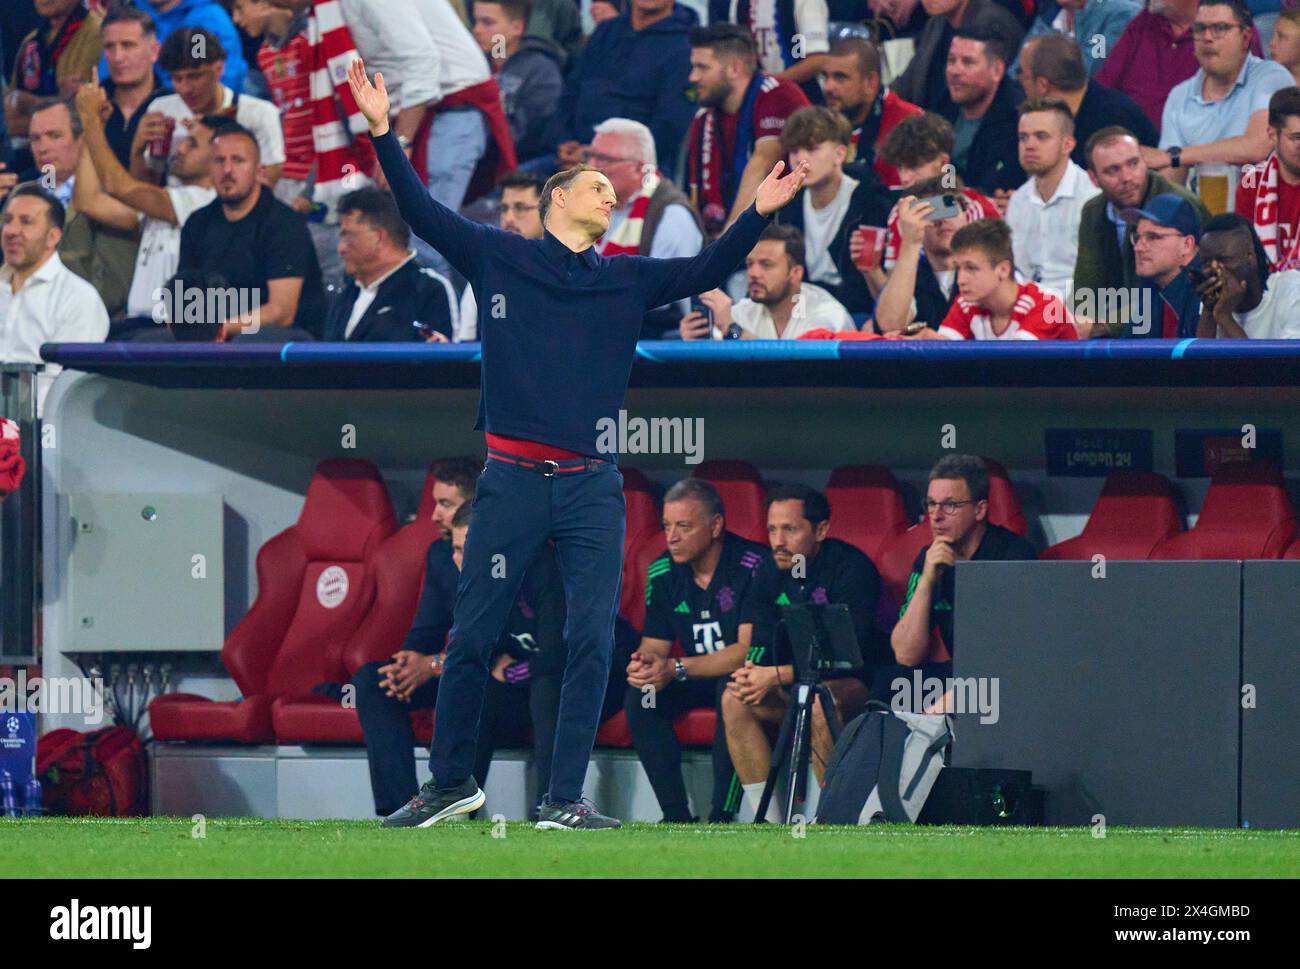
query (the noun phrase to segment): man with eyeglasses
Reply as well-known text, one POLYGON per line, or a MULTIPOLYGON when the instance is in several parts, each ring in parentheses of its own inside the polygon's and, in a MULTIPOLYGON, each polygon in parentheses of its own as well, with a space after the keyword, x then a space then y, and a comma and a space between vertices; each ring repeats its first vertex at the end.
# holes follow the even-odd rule
POLYGON ((1126 210, 1123 214, 1126 221, 1136 227, 1133 237, 1136 273, 1143 287, 1138 309, 1125 336, 1153 338, 1190 338, 1196 336, 1197 324, 1201 314, 1201 301, 1190 271, 1199 268, 1198 248, 1201 232, 1201 220, 1197 211, 1186 199, 1174 194, 1157 195, 1141 208, 1126 210))
POLYGON ((930 472, 925 505, 934 541, 920 551, 913 566, 900 616, 890 639, 897 664, 877 671, 873 685, 873 698, 889 703, 894 697, 897 679, 907 685, 901 696, 911 697, 914 671, 919 669, 923 677, 947 681, 952 677, 952 659, 955 649, 954 632, 955 566, 958 561, 1034 560, 1038 553, 1019 535, 988 520, 988 471, 981 458, 969 455, 947 455, 939 460, 930 472))
MULTIPOLYGON (((501 192, 499 228, 527 239, 540 239, 543 234, 539 202, 543 184, 542 177, 528 171, 518 170, 504 177, 498 184, 501 192)), ((472 342, 477 340, 477 301, 472 287, 465 283, 460 300, 458 318, 454 329, 453 342, 472 342)))
POLYGON ((1172 89, 1163 107, 1160 149, 1143 148, 1144 161, 1173 181, 1184 185, 1190 167, 1203 164, 1253 165, 1265 159, 1272 148, 1268 133, 1268 105, 1272 94, 1295 83, 1288 69, 1250 53, 1250 46, 1255 34, 1252 17, 1242 0, 1201 0, 1191 27, 1199 71, 1172 89))

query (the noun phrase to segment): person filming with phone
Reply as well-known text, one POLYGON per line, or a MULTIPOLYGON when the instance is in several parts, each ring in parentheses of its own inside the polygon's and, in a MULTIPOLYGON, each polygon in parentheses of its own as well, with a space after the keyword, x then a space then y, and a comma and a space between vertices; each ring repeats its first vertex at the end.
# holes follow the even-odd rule
MULTIPOLYGON (((968 216, 957 197, 963 190, 959 179, 951 192, 944 189, 944 178, 940 176, 917 183, 899 203, 897 221, 901 239, 893 266, 878 296, 875 320, 882 333, 899 332, 918 321, 935 330, 957 299, 956 270, 952 261, 951 242, 954 234, 966 223, 968 216)), ((859 258, 862 247, 860 243, 855 249, 855 260, 859 258)))

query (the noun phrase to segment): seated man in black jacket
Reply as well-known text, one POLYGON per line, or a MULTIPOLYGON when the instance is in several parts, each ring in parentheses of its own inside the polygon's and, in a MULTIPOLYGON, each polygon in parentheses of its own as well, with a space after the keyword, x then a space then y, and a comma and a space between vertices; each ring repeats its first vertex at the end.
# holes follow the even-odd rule
POLYGON ((1019 162, 1018 106, 1024 99, 1024 91, 1006 75, 1007 62, 1014 54, 1000 37, 981 28, 964 28, 957 31, 949 51, 946 69, 946 81, 950 99, 941 112, 954 126, 955 142, 952 160, 965 182, 998 201, 1003 211, 1011 193, 1025 181, 1026 176, 1019 162))
POLYGON ((410 247, 410 233, 390 193, 371 185, 346 194, 339 202, 340 228, 338 249, 350 281, 328 312, 323 339, 329 341, 367 342, 450 341, 455 317, 455 294, 447 278, 416 265, 414 252, 410 247))
MULTIPOLYGON (((768 531, 772 554, 759 565, 743 605, 739 638, 751 642, 747 658, 724 692, 721 705, 728 748, 745 797, 742 821, 754 815, 771 765, 771 743, 792 699, 789 689, 797 675, 783 637, 776 634, 783 605, 801 603, 848 605, 862 655, 861 669, 825 682, 837 704, 833 714, 842 725, 864 710, 875 668, 890 662, 885 636, 874 627, 882 584, 878 570, 866 554, 844 541, 827 537, 831 509, 824 494, 804 485, 774 486, 767 495, 768 531)), ((812 764, 820 780, 833 745, 825 714, 818 700, 812 722, 812 764)), ((779 814, 775 798, 769 805, 768 820, 776 820, 779 814)))
POLYGON ((804 187, 786 207, 778 211, 775 221, 796 227, 804 234, 807 280, 829 291, 850 313, 870 313, 874 302, 863 275, 854 265, 850 252, 850 238, 860 226, 885 227, 893 201, 892 196, 872 170, 859 165, 854 178, 843 172, 852 132, 848 119, 838 111, 821 106, 803 108, 789 116, 781 135, 782 147, 794 167, 806 159, 810 167, 804 187))

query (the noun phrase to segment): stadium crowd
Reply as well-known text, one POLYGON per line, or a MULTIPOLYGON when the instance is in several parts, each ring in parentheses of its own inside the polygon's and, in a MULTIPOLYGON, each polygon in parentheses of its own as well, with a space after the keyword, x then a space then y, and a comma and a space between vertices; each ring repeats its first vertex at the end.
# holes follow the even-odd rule
POLYGON ((1300 313, 1292 313, 1300 275, 1300 5, 1287 0, 1061 0, 839 0, 759 5, 641 0, 477 0, 14 0, 1 24, 5 57, 0 362, 38 362, 41 343, 137 339, 221 340, 466 341, 477 339, 479 295, 400 220, 345 78, 354 56, 385 75, 393 106, 392 129, 434 198, 472 218, 533 239, 543 237, 543 193, 568 190, 562 173, 586 165, 607 175, 619 201, 599 254, 694 255, 750 205, 757 184, 778 159, 811 167, 802 195, 780 212, 728 285, 646 314, 644 338, 1053 339, 1170 337, 1289 338, 1300 336, 1300 313))

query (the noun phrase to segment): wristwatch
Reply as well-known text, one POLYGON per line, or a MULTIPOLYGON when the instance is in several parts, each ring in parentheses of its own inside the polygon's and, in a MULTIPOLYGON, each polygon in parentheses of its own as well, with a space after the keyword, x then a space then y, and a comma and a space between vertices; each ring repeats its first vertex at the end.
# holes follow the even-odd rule
POLYGON ((1180 167, 1181 155, 1181 146, 1174 145, 1167 148, 1166 150, 1170 157, 1171 167, 1176 168, 1180 167))
POLYGON ((408 149, 411 144, 411 140, 405 135, 399 133, 396 137, 400 147, 404 150, 408 149))
POLYGON ((682 659, 678 657, 675 661, 675 669, 674 678, 675 682, 684 682, 688 679, 687 669, 682 659))

